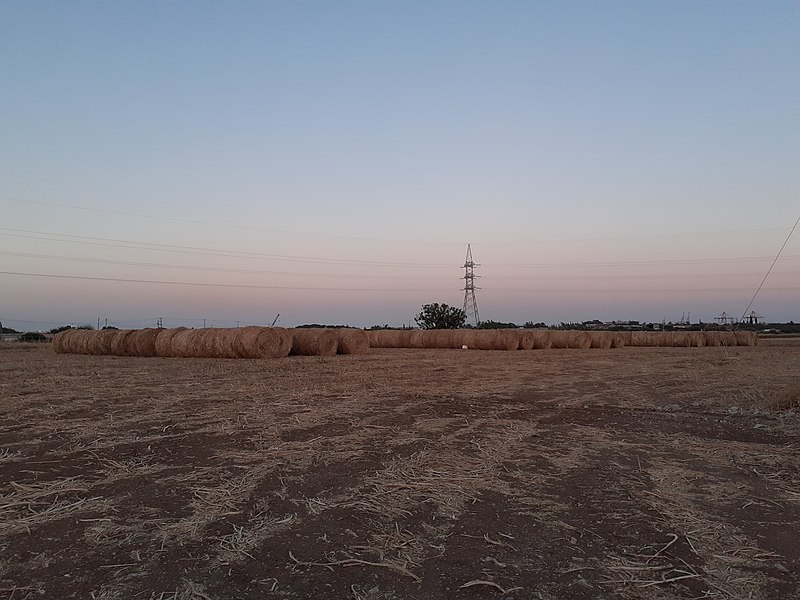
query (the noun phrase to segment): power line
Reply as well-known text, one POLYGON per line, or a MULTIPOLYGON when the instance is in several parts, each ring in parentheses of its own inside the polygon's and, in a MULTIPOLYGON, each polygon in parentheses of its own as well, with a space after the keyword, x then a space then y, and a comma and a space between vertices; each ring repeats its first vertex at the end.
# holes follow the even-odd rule
POLYGON ((406 263, 344 259, 333 259, 292 255, 285 255, 256 252, 218 249, 190 246, 163 244, 87 236, 82 236, 13 228, 0 228, 0 231, 6 231, 17 232, 13 234, 0 233, 0 235, 56 242, 75 243, 134 249, 216 256, 239 257, 325 264, 344 264, 358 266, 404 266, 417 268, 422 267, 429 268, 452 267, 452 264, 406 263), (19 233, 35 235, 18 235, 19 233), (50 236, 49 238, 36 236, 50 236))
POLYGON ((246 230, 310 237, 327 238, 381 242, 412 244, 454 245, 454 243, 447 242, 431 241, 395 240, 394 239, 324 233, 311 233, 249 225, 215 222, 179 217, 162 216, 100 208, 86 207, 74 205, 50 202, 21 199, 4 196, 0 196, 3 200, 27 204, 69 209, 102 214, 109 214, 154 220, 192 224, 233 229, 246 230))
MULTIPOLYGON (((441 281, 444 277, 433 275, 362 275, 288 271, 276 271, 230 267, 219 267, 120 260, 35 253, 0 251, 0 256, 5 256, 84 263, 169 269, 174 270, 217 272, 235 274, 277 275, 290 276, 341 279, 421 280, 434 280, 441 281)), ((760 272, 738 272, 647 274, 593 274, 589 275, 581 274, 576 275, 556 274, 536 274, 537 279, 626 279, 634 277, 640 279, 720 278, 761 276, 760 272)), ((529 280, 531 275, 489 275, 487 280, 529 280)), ((798 275, 800 271, 782 271, 777 274, 798 275)), ((586 266, 587 263, 575 266, 586 266)))
MULTIPOLYGON (((1 200, 26 204, 121 216, 233 229, 249 230, 298 236, 394 243, 420 245, 418 244, 453 246, 461 243, 430 240, 406 240, 325 233, 314 233, 252 225, 207 221, 203 220, 116 210, 105 208, 88 207, 70 204, 24 199, 0 195, 1 200)), ((666 237, 688 237, 737 234, 779 231, 783 228, 757 228, 737 230, 722 230, 683 232, 650 232, 643 234, 612 236, 601 236, 566 238, 548 238, 538 237, 534 239, 491 241, 484 241, 480 245, 538 245, 546 243, 648 239, 666 237)))
MULTIPOLYGON (((453 268, 452 263, 402 263, 398 262, 324 258, 287 255, 164 244, 56 233, 22 229, 0 228, 0 236, 39 240, 52 242, 155 251, 204 256, 216 256, 230 258, 244 258, 305 263, 361 266, 427 268, 453 268), (17 233, 1 233, 9 231, 17 233)), ((672 260, 577 262, 559 263, 482 263, 483 269, 591 267, 607 266, 612 267, 717 263, 739 263, 745 261, 760 261, 771 260, 772 256, 749 256, 743 257, 672 260)), ((800 254, 784 257, 790 259, 800 258, 800 254)))
MULTIPOLYGON (((396 293, 398 289, 382 288, 339 288, 292 286, 278 286, 250 284, 231 284, 158 280, 106 277, 83 276, 43 273, 0 271, 0 275, 23 276, 41 278, 47 278, 109 282, 174 285, 200 287, 253 289, 280 290, 360 292, 389 292, 396 293)), ((448 288, 426 288, 416 289, 404 288, 400 291, 420 292, 443 291, 449 291, 448 288)))
MULTIPOLYGON (((338 292, 388 292, 392 293, 403 292, 451 292, 452 288, 339 288, 288 286, 274 286, 250 284, 229 284, 139 279, 85 276, 39 273, 0 271, 0 275, 77 280, 165 285, 174 285, 200 287, 278 290, 319 291, 338 292)), ((492 287, 490 292, 521 292, 528 293, 532 292, 551 293, 584 293, 588 292, 609 293, 642 292, 673 292, 677 293, 698 292, 739 292, 748 290, 752 288, 635 288, 631 287, 597 288, 540 288, 528 287, 524 288, 492 287)), ((769 288, 773 291, 793 291, 800 290, 800 285, 769 288)))
POLYGON ((442 277, 430 275, 422 276, 384 275, 356 275, 321 273, 314 273, 290 271, 272 271, 253 269, 170 264, 81 257, 72 257, 46 254, 0 251, 0 255, 50 260, 103 264, 172 269, 192 271, 203 271, 248 274, 278 275, 332 278, 371 279, 433 279, 441 281, 442 277))
POLYGON ((774 259, 761 282, 753 295, 753 296, 743 313, 742 320, 743 320, 752 306, 757 296, 773 269, 784 249, 788 243, 794 232, 800 222, 800 217, 798 217, 774 259))

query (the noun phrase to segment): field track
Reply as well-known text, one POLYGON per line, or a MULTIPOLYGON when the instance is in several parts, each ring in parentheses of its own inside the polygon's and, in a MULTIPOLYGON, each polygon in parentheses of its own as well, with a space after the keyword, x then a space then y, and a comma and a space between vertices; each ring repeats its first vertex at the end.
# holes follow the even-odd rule
POLYGON ((800 394, 800 343, 778 339, 753 347, 644 348, 526 351, 371 349, 368 355, 296 356, 266 360, 155 358, 55 354, 48 345, 0 345, 0 598, 192 600, 333 598, 354 600, 632 598, 798 598, 800 588, 800 415, 787 408, 800 394))

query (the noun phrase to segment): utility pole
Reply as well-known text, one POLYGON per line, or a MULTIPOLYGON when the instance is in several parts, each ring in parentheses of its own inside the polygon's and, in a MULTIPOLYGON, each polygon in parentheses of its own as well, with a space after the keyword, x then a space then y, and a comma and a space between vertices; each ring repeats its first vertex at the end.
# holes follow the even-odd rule
POLYGON ((465 274, 463 278, 465 281, 465 285, 463 289, 465 293, 464 298, 463 310, 467 317, 467 323, 472 323, 476 328, 480 321, 475 293, 475 289, 481 289, 475 287, 474 280, 476 276, 474 273, 474 267, 478 265, 473 261, 470 244, 468 244, 466 254, 465 265, 464 263, 465 274))

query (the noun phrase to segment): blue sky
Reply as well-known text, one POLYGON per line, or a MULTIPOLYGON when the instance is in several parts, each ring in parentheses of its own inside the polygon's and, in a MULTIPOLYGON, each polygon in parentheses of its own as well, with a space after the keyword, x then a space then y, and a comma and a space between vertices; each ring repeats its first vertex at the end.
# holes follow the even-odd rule
MULTIPOLYGON (((800 213, 800 37, 800 3, 718 2, 250 2, 209 3, 3 2, 0 13, 0 321, 24 329, 105 319, 126 326, 152 324, 159 315, 171 324, 270 322, 278 312, 284 325, 318 322, 361 325, 409 323, 422 304, 436 301, 461 306, 464 251, 471 242, 480 277, 477 295, 481 318, 515 322, 602 319, 676 320, 689 311, 693 320, 743 312, 800 213)), ((752 307, 772 321, 800 319, 800 233, 792 237, 752 307)))

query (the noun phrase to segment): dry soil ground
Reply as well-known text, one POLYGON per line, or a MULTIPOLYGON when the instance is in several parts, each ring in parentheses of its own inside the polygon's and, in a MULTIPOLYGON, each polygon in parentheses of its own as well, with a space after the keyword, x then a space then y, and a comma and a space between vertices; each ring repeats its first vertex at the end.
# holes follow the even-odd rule
POLYGON ((639 348, 518 352, 379 350, 365 356, 298 357, 269 361, 137 358, 55 355, 48 346, 8 345, 0 349, 0 598, 185 599, 347 598, 351 599, 796 598, 800 595, 800 416, 766 406, 797 391, 800 347, 789 340, 751 348, 639 348))

